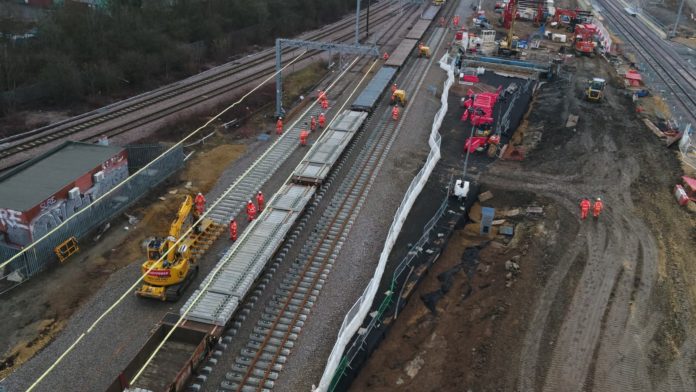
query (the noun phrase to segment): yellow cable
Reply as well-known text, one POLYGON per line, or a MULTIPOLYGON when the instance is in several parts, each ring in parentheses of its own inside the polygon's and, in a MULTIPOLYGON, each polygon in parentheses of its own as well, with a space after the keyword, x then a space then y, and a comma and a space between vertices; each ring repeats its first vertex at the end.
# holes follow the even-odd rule
MULTIPOLYGON (((206 291, 208 287, 213 281, 211 278, 201 289, 198 294, 185 310, 172 328, 167 334, 137 373, 131 380, 129 384, 134 385, 137 380, 162 347, 168 340, 173 333, 178 327, 195 304, 206 291)), ((353 90, 342 106, 336 112, 340 113, 350 100, 360 85, 369 74, 372 69, 379 60, 375 60, 363 77, 355 86, 353 90)), ((241 237, 233 246, 236 248, 246 237, 252 230, 260 219, 256 219, 252 223, 244 232, 241 237)), ((359 58, 358 56, 336 80, 326 91, 329 91, 332 86, 348 71, 359 58)), ((223 267, 220 263, 209 275, 214 275, 223 267)), ((299 118, 303 118, 306 114, 317 102, 316 100, 299 118)), ((325 130, 329 129, 337 117, 336 115, 326 127, 325 130)), ((272 205, 278 194, 274 194, 273 198, 269 201, 268 205, 272 205)), ((289 183, 292 176, 292 172, 284 183, 285 184, 289 183)), ((304 156, 308 156, 311 152, 311 150, 304 156)))
MULTIPOLYGON (((33 384, 27 390, 27 392, 32 391, 63 359, 67 354, 73 350, 76 345, 85 335, 90 333, 98 323, 114 309, 119 304, 135 289, 143 278, 154 269, 156 265, 160 262, 172 251, 177 248, 177 246, 183 239, 187 237, 194 227, 201 223, 208 213, 221 199, 218 199, 188 230, 165 252, 161 256, 158 260, 129 287, 106 311, 99 316, 95 322, 90 325, 86 332, 81 335, 33 384)), ((240 103, 250 95, 276 76, 276 72, 246 94, 236 102, 227 107, 200 127, 179 142, 176 146, 182 143, 196 133, 203 129, 213 121, 232 108, 240 103)), ((300 59, 307 51, 306 49, 284 67, 280 71, 280 72, 300 59)), ((135 173, 134 175, 138 173, 149 166, 149 164, 142 169, 135 173)), ((167 154, 171 149, 161 155, 167 154)), ((3 263, 0 268, 7 264, 3 263)))

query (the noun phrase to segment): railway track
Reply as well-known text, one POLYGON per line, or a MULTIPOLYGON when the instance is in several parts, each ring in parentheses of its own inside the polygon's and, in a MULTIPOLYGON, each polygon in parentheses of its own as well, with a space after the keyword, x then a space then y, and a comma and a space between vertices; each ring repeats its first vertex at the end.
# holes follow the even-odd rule
MULTIPOLYGON (((113 120, 123 119, 132 116, 133 120, 125 120, 112 128, 102 129, 77 138, 84 140, 89 139, 98 135, 115 136, 135 129, 235 90, 273 74, 274 70, 274 49, 267 49, 242 63, 234 62, 203 73, 174 84, 61 122, 0 140, 0 160, 7 162, 17 154, 25 154, 37 148, 89 130, 94 127, 102 125, 113 120), (138 116, 133 115, 139 111, 145 111, 156 105, 161 107, 138 116), (189 99, 176 99, 183 94, 190 94, 189 99)), ((347 42, 354 38, 354 17, 334 24, 304 38, 314 40, 328 39, 336 35, 336 30, 340 29, 341 35, 332 39, 338 42, 347 42)), ((391 18, 393 11, 387 1, 376 5, 370 21, 376 26, 391 18)), ((366 25, 366 16, 362 16, 361 26, 366 25)), ((286 48, 283 53, 291 53, 296 49, 286 48)), ((309 56, 320 52, 310 50, 309 56)))
POLYGON ((639 22, 634 17, 629 17, 621 7, 612 1, 598 0, 605 11, 604 15, 611 21, 613 25, 636 50, 639 54, 662 80, 676 99, 676 103, 680 108, 685 118, 692 123, 696 125, 696 78, 692 69, 684 65, 680 55, 663 40, 657 36, 646 26, 639 22))
MULTIPOLYGON (((392 120, 388 111, 377 111, 382 114, 376 121, 368 120, 367 130, 357 138, 364 139, 364 144, 358 152, 354 162, 348 163, 359 141, 350 146, 343 160, 339 163, 327 182, 319 190, 317 199, 310 207, 286 245, 263 280, 263 287, 270 283, 271 277, 281 264, 290 247, 301 234, 311 216, 320 206, 332 183, 341 182, 329 202, 324 208, 307 240, 302 246, 297 257, 282 277, 272 296, 267 302, 250 334, 248 340, 235 359, 231 369, 220 384, 221 389, 227 391, 255 391, 272 389, 311 311, 353 224, 356 219, 381 166, 396 136, 397 123, 392 120), (348 164, 349 168, 347 174, 337 174, 348 164)), ((404 86, 410 91, 414 91, 416 79, 413 75, 423 71, 427 63, 422 61, 419 67, 413 67, 405 78, 404 86)), ((235 335, 253 306, 245 305, 246 312, 244 316, 235 320, 230 336, 235 335)), ((261 294, 258 289, 252 297, 254 302, 261 294)))

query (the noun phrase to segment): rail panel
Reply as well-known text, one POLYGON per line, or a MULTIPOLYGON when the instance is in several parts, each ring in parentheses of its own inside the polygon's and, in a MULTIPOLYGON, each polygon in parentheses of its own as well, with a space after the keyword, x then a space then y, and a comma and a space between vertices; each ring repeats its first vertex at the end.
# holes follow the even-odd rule
POLYGON ((441 6, 431 5, 425 11, 421 17, 423 19, 428 20, 432 20, 434 19, 441 8, 441 6))
POLYGON ((307 156, 298 166, 293 174, 293 181, 299 183, 320 184, 326 179, 334 164, 342 154, 346 147, 350 142, 367 117, 367 113, 355 111, 344 111, 331 127, 324 132, 314 145, 307 156))
POLYGON ((419 40, 411 39, 405 39, 401 41, 401 42, 393 52, 385 63, 386 66, 401 67, 406 61, 416 45, 419 40))
POLYGON ((215 268, 216 273, 208 275, 196 291, 180 310, 180 314, 184 313, 203 287, 207 286, 207 290, 186 316, 187 320, 219 325, 227 324, 241 301, 262 271, 315 193, 315 187, 293 184, 288 184, 282 188, 258 218, 259 219, 241 239, 225 253, 215 268))
POLYGON ((375 75, 366 87, 357 98, 352 105, 352 109, 360 111, 371 111, 376 106, 377 102, 393 78, 397 70, 396 68, 388 67, 382 67, 375 75))
POLYGON ((412 39, 421 40, 426 30, 430 25, 432 21, 431 19, 421 19, 411 28, 405 38, 412 39))

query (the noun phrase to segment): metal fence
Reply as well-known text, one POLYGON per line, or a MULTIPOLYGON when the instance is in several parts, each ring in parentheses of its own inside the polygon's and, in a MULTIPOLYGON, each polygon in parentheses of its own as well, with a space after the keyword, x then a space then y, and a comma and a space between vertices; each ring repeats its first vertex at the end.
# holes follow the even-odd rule
MULTIPOLYGON (((78 241, 82 240, 91 232, 123 211, 179 169, 183 167, 184 157, 183 149, 179 147, 168 152, 155 160, 148 169, 129 177, 125 182, 106 197, 99 199, 83 208, 80 213, 74 216, 61 227, 38 242, 30 249, 7 265, 0 273, 0 293, 4 293, 57 262, 57 258, 54 249, 59 245, 71 237, 75 237, 78 241)), ((129 154, 133 152, 132 161, 135 165, 143 165, 163 152, 167 148, 160 145, 132 146, 127 147, 129 154)), ((20 249, 13 248, 0 244, 0 264, 18 253, 20 249)), ((135 171, 131 168, 131 157, 129 157, 129 172, 135 171)))
MULTIPOLYGON (((390 228, 374 275, 368 283, 364 292, 345 317, 334 346, 330 354, 323 374, 318 387, 318 391, 333 390, 343 375, 343 371, 350 362, 344 354, 346 348, 353 336, 358 330, 367 316, 375 297, 386 267, 387 260, 409 213, 412 207, 425 185, 440 157, 441 136, 439 130, 448 108, 448 98, 449 90, 454 82, 454 67, 453 60, 446 54, 440 61, 440 67, 447 72, 447 78, 443 85, 442 94, 440 98, 441 106, 434 118, 428 142, 431 149, 425 164, 412 181, 396 213, 390 228)), ((389 303, 382 302, 377 313, 382 315, 389 303)), ((390 292, 389 299, 394 294, 390 292)))
MULTIPOLYGON (((343 380, 347 369, 357 367, 354 365, 361 362, 369 356, 370 352, 376 345, 369 342, 370 339, 377 340, 381 334, 379 330, 382 326, 388 311, 392 310, 395 315, 401 310, 405 303, 399 303, 403 289, 408 284, 411 273, 414 269, 425 262, 423 259, 417 259, 425 245, 430 241, 433 230, 440 219, 444 216, 448 209, 448 203, 450 195, 448 192, 435 214, 424 226, 422 235, 395 269, 385 296, 379 304, 376 312, 370 314, 371 319, 365 329, 354 336, 352 343, 347 347, 331 382, 329 391, 334 391, 343 380)), ((352 320, 365 297, 364 294, 347 314, 346 320, 352 320)))

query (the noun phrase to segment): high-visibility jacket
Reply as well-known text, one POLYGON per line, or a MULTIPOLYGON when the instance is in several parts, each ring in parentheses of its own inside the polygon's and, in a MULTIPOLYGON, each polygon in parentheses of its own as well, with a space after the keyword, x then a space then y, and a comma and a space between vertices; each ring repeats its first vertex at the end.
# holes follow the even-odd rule
POLYGON ((238 227, 235 219, 232 219, 230 222, 229 226, 230 234, 230 238, 232 241, 236 241, 238 232, 238 227))
POLYGON ((259 192, 256 197, 259 212, 262 211, 263 211, 264 207, 265 199, 262 193, 260 192, 259 192))
POLYGON ((255 219, 256 212, 256 208, 253 203, 249 203, 248 202, 246 211, 247 209, 248 220, 251 221, 255 219))

